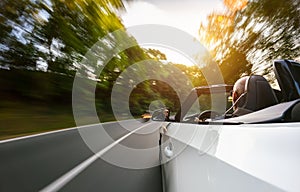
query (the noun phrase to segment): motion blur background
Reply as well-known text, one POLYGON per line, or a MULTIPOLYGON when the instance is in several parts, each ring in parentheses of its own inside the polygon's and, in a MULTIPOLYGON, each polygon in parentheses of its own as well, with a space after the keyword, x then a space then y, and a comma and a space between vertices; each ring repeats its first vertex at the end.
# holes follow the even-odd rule
MULTIPOLYGON (((182 85, 200 86, 208 84, 201 71, 210 67, 210 62, 217 62, 223 76, 225 83, 232 84, 243 75, 248 75, 253 73, 263 75, 276 87, 275 78, 272 72, 272 63, 274 59, 286 58, 300 60, 300 0, 221 0, 207 1, 189 0, 185 1, 175 0, 160 1, 156 0, 45 0, 0 0, 0 139, 4 139, 24 135, 75 126, 72 109, 72 90, 74 76, 77 72, 85 79, 88 87, 89 81, 97 82, 96 92, 86 94, 95 94, 95 105, 101 122, 115 120, 111 107, 111 90, 116 80, 125 69, 137 62, 152 59, 164 65, 171 65, 179 69, 190 81, 185 81, 171 71, 164 71, 162 75, 173 81, 182 82, 182 85), (211 55, 202 58, 203 63, 191 63, 178 52, 159 47, 149 47, 135 46, 121 52, 113 57, 99 75, 96 68, 101 66, 110 48, 114 46, 117 41, 113 36, 104 43, 103 51, 95 65, 86 65, 81 62, 88 50, 105 36, 113 31, 122 30, 134 41, 139 41, 125 30, 132 25, 153 23, 174 26, 192 35, 204 45, 211 55)), ((166 82, 162 82, 155 79, 150 79, 132 87, 135 82, 129 81, 127 86, 132 89, 129 104, 131 114, 124 114, 124 120, 131 115, 138 117, 146 111, 153 100, 161 100, 172 111, 176 111, 180 105, 176 92, 166 82)), ((86 115, 86 124, 97 123, 86 115)), ((150 65, 143 70, 158 70, 150 65)))

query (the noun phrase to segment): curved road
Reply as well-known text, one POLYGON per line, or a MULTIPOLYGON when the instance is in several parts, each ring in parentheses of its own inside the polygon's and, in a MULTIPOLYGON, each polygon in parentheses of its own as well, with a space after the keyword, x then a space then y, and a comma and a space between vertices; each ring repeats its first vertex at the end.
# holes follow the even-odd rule
MULTIPOLYGON (((160 166, 156 166, 151 168, 137 169, 131 169, 119 167, 109 163, 98 157, 106 154, 110 150, 114 149, 115 143, 119 143, 127 147, 137 149, 144 148, 152 148, 158 145, 159 139, 159 133, 158 129, 160 124, 156 122, 143 123, 133 120, 122 121, 122 126, 118 122, 106 123, 101 124, 105 130, 115 142, 110 143, 95 134, 97 129, 99 129, 99 124, 80 127, 79 129, 75 128, 31 136, 12 140, 0 141, 0 191, 92 191, 115 192, 121 191, 140 192, 157 192, 162 191, 162 182, 160 166), (80 133, 87 133, 88 137, 92 139, 98 139, 99 143, 96 154, 89 148, 81 137, 80 133), (140 134, 135 130, 145 130, 147 133, 140 134), (152 131, 146 131, 152 129, 156 131, 152 131)), ((159 161, 159 150, 154 150, 153 154, 149 154, 152 160, 159 161)))

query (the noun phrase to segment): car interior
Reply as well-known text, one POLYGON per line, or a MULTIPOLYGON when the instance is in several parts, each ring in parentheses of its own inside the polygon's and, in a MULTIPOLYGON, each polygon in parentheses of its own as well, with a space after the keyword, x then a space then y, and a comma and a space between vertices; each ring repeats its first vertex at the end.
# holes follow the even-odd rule
POLYGON ((262 76, 256 75, 251 75, 248 79, 246 83, 245 89, 245 93, 242 97, 237 103, 236 105, 237 107, 245 109, 250 112, 256 111, 273 105, 277 104, 278 102, 277 98, 273 90, 266 79, 262 76))
POLYGON ((170 121, 189 123, 208 124, 232 124, 255 123, 300 122, 300 63, 287 60, 275 60, 273 66, 275 74, 280 90, 272 89, 269 83, 263 76, 257 75, 250 75, 246 82, 245 91, 234 105, 243 112, 238 115, 232 115, 232 106, 223 114, 220 113, 213 110, 205 110, 199 113, 191 114, 187 114, 188 111, 201 94, 211 94, 223 92, 225 91, 229 93, 233 86, 229 85, 206 86, 202 87, 194 88, 183 104, 183 108, 178 111, 174 117, 169 120, 170 121))
POLYGON ((251 75, 246 82, 245 92, 234 105, 240 110, 239 116, 230 116, 222 119, 218 118, 208 123, 229 123, 233 124, 250 123, 291 122, 295 122, 300 121, 300 87, 299 89, 300 81, 300 64, 294 61, 282 60, 276 60, 273 65, 276 78, 281 90, 276 90, 272 89, 268 81, 263 76, 257 75, 251 75))
POLYGON ((240 117, 232 118, 231 121, 239 121, 244 123, 248 123, 281 122, 295 122, 300 120, 300 87, 299 89, 300 81, 300 64, 293 61, 283 60, 276 60, 273 65, 276 78, 280 87, 281 91, 274 91, 269 84, 267 80, 263 77, 258 75, 254 75, 250 76, 246 84, 246 94, 240 99, 240 103, 235 104, 240 108, 245 109, 250 114, 240 117), (258 117, 262 114, 265 118, 258 117), (253 114, 251 113, 257 111, 258 112, 253 114), (266 108, 270 107, 269 110, 266 108))

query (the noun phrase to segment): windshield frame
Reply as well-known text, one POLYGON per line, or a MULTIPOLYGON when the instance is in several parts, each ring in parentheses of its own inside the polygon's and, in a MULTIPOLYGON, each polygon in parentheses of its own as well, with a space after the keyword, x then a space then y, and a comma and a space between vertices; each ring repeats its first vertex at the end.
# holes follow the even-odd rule
POLYGON ((218 93, 229 93, 232 91, 233 87, 233 85, 221 84, 217 84, 219 85, 214 85, 197 87, 193 88, 191 92, 190 93, 182 104, 175 116, 175 122, 182 122, 183 118, 185 117, 189 110, 197 99, 202 95, 208 95, 218 93))

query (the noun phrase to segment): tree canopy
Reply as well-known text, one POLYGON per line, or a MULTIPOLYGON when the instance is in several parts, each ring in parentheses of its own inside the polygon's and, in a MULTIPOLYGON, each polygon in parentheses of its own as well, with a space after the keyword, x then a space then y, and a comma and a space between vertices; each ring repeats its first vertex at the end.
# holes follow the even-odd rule
POLYGON ((68 74, 68 73, 84 66, 77 65, 83 58, 86 52, 102 37, 111 32, 119 29, 125 30, 123 25, 117 14, 119 9, 125 9, 121 0, 100 0, 96 1, 88 0, 69 0, 31 1, 27 0, 15 1, 3 0, 1 3, 1 35, 0 37, 1 41, 0 48, 1 53, 0 64, 11 68, 22 68, 34 70, 46 70, 50 72, 55 72, 68 74))
POLYGON ((269 74, 272 68, 272 60, 282 58, 291 59, 296 59, 300 54, 300 43, 299 39, 300 35, 299 20, 300 13, 299 8, 300 6, 299 1, 293 0, 284 1, 276 0, 224 0, 224 3, 227 8, 224 12, 213 12, 207 18, 207 24, 200 24, 199 35, 200 39, 208 48, 215 59, 219 64, 226 82, 233 82, 242 75, 253 73, 264 75, 269 74))

